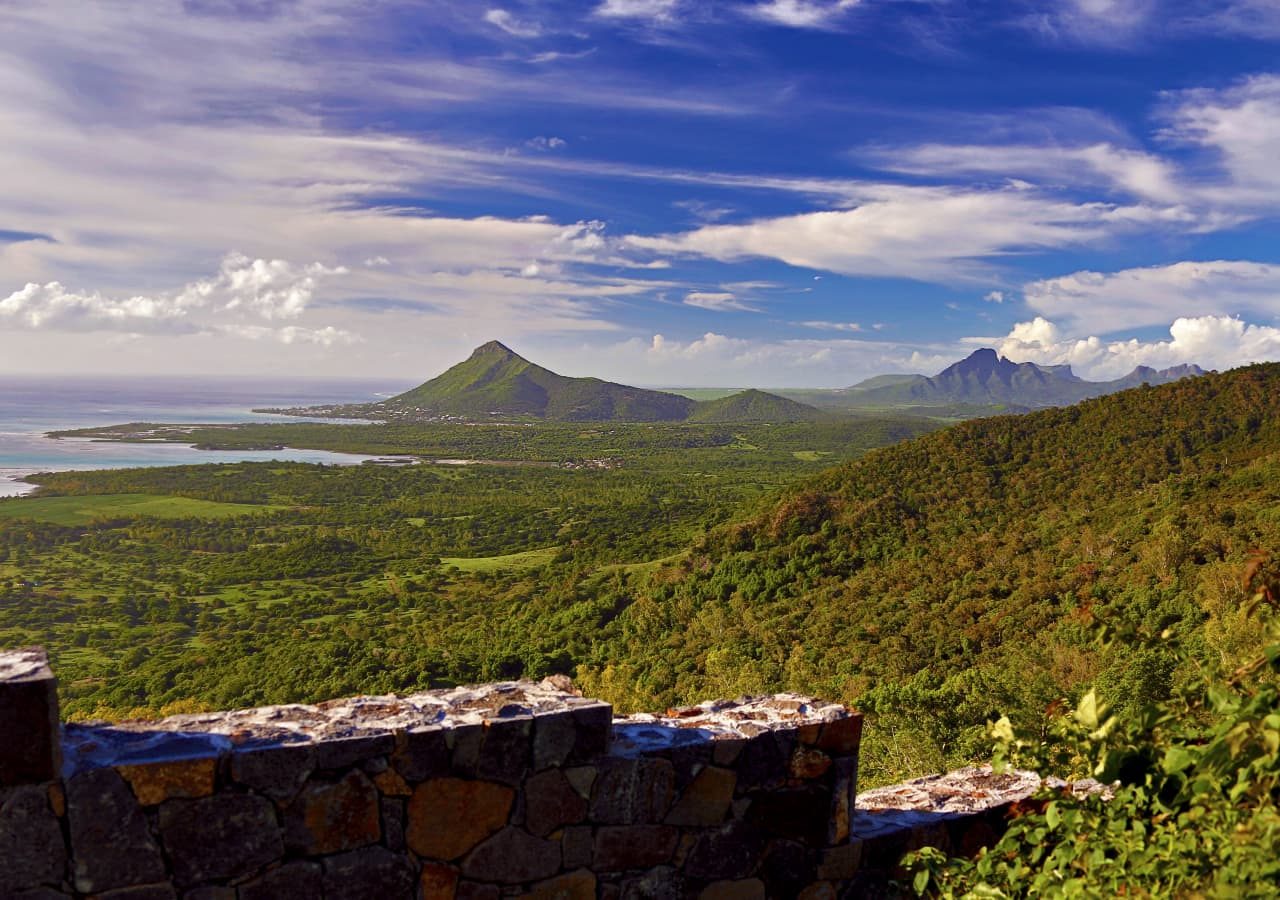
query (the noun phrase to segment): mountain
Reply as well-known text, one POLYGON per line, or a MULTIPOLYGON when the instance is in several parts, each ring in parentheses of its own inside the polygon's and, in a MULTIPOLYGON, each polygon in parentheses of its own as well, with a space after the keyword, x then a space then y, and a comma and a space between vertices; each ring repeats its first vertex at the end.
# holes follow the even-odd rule
POLYGON ((806 392, 805 399, 824 406, 869 407, 961 404, 981 406, 999 406, 1007 409, 1064 406, 1145 384, 1158 385, 1205 374, 1199 366, 1185 365, 1158 371, 1143 365, 1122 378, 1105 382, 1092 382, 1079 378, 1068 365, 1042 366, 1032 363, 1014 363, 990 348, 982 348, 931 377, 920 375, 893 375, 877 376, 845 389, 823 393, 828 396, 817 398, 814 392, 806 392))
POLYGON ((839 698, 878 716, 877 732, 895 735, 891 756, 864 757, 868 773, 934 770, 989 753, 986 723, 1008 714, 1018 727, 1043 728, 1045 707, 1065 697, 1072 709, 1088 682, 1117 710, 1169 695, 1196 667, 1178 665, 1175 649, 1190 648, 1229 671, 1253 658, 1264 629, 1244 616, 1241 573, 1254 549, 1280 551, 1280 366, 1274 363, 1091 399, 1070 407, 968 421, 861 457, 794 486, 746 520, 714 529, 682 558, 627 594, 635 599, 601 636, 592 666, 578 670, 584 691, 613 690, 636 705, 675 704, 697 697, 791 689, 839 698), (1115 640, 1096 642, 1096 622, 1106 623, 1115 640))
POLYGON ((814 421, 829 418, 829 415, 811 406, 767 392, 752 389, 743 391, 721 398, 698 403, 688 418, 689 422, 710 423, 771 423, 775 424, 814 421))
POLYGON ((499 342, 492 341, 477 348, 469 358, 424 384, 380 403, 382 414, 456 416, 473 419, 495 417, 526 417, 563 421, 684 421, 694 409, 694 401, 678 395, 626 386, 593 378, 567 378, 528 361, 499 342))

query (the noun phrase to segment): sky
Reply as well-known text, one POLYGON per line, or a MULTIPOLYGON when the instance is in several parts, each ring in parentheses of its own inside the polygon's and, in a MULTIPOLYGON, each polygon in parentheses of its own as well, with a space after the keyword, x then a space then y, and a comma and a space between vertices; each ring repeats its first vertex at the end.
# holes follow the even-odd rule
POLYGON ((1091 380, 1190 362, 1217 369, 1280 358, 1280 3, 1275 0, 625 0, 464 2, 367 0, 0 0, 0 372, 360 376, 424 381, 494 338, 555 371, 655 386, 840 387, 883 372, 933 372, 985 345, 1017 361, 1067 365, 1091 380))

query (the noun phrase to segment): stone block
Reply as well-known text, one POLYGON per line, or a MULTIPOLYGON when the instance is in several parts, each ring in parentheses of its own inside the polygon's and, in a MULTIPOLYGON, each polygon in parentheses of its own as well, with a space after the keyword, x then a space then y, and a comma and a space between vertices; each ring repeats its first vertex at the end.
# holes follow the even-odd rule
POLYGON ((214 757, 200 758, 117 766, 116 770, 129 784, 138 800, 144 806, 153 806, 172 798, 198 798, 208 796, 214 791, 218 760, 214 757))
POLYGON ((522 829, 509 826, 486 840, 467 856, 462 865, 463 875, 468 878, 506 884, 516 884, 545 879, 560 871, 562 860, 560 843, 532 836, 522 829))
POLYGON ((595 703, 575 707, 573 711, 574 720, 577 730, 576 742, 568 760, 572 764, 580 764, 594 762, 608 751, 611 742, 613 714, 612 706, 606 703, 595 703))
POLYGON ((576 791, 585 799, 590 799, 591 791, 598 773, 596 768, 588 766, 581 766, 562 770, 576 791))
POLYGON ((328 857, 324 860, 323 893, 324 900, 390 900, 415 896, 418 878, 414 867, 406 857, 376 845, 328 857))
POLYGON ((58 778, 61 764, 61 747, 59 711, 55 680, 43 647, 0 652, 0 735, 6 736, 0 743, 0 787, 52 781, 58 778))
POLYGON ((443 864, 429 862, 423 865, 419 880, 422 900, 454 900, 457 892, 459 877, 459 872, 455 867, 443 864))
POLYGON ((388 756, 394 749, 394 736, 389 733, 322 740, 316 743, 316 765, 317 769, 341 770, 377 757, 388 756))
POLYGON ((823 880, 838 881, 851 879, 859 872, 862 856, 862 843, 856 841, 851 843, 829 849, 824 851, 818 873, 818 877, 823 880))
POLYGON ((596 833, 592 868, 599 872, 610 872, 655 867, 671 862, 679 839, 679 830, 671 826, 659 825, 634 825, 630 826, 607 826, 599 828, 596 833))
POLYGON ((813 847, 826 846, 831 804, 831 792, 821 785, 806 785, 801 787, 760 790, 752 794, 752 802, 745 819, 766 834, 799 840, 813 847))
POLYGON ((451 753, 445 729, 438 727, 414 729, 397 736, 397 744, 391 758, 392 766, 403 778, 416 783, 430 778, 448 775, 451 770, 451 753))
POLYGON ((322 876, 321 867, 318 863, 306 861, 293 861, 284 864, 239 887, 239 900, 313 900, 322 894, 322 876))
POLYGON ((170 800, 159 807, 159 824, 161 839, 170 860, 175 882, 181 886, 250 875, 266 865, 281 858, 284 848, 274 806, 265 798, 247 794, 222 793, 198 800, 170 800))
POLYGON ((691 877, 708 880, 735 879, 750 877, 754 873, 764 850, 765 840, 757 829, 739 821, 733 821, 717 829, 707 832, 700 836, 685 860, 685 873, 691 877))
POLYGON ((684 900, 686 893, 685 880, 679 871, 669 866, 658 866, 639 876, 625 880, 620 893, 621 900, 684 900))
POLYGON ((12 900, 70 900, 72 895, 52 888, 44 887, 40 887, 18 892, 11 895, 12 900))
POLYGON ((667 824, 688 827, 711 827, 721 824, 730 810, 738 777, 729 769, 706 765, 698 774, 685 790, 665 820, 667 824))
POLYGON ((636 758, 615 758, 603 760, 593 791, 589 816, 592 821, 603 824, 639 824, 661 822, 665 817, 670 806, 674 784, 674 773, 670 762, 664 759, 636 758))
POLYGON ((447 861, 460 858, 507 824, 516 793, 510 787, 490 782, 438 777, 423 783, 415 791, 409 803, 406 839, 410 848, 421 857, 447 861))
POLYGON ((776 840, 767 845, 758 873, 765 883, 770 896, 795 896, 799 889, 813 880, 816 870, 817 853, 794 841, 776 840))
POLYGON ((738 774, 740 784, 744 789, 775 784, 785 780, 789 775, 789 764, 794 736, 781 733, 765 731, 748 740, 739 759, 734 767, 738 774))
POLYGON ((812 780, 820 778, 832 768, 832 758, 820 750, 801 745, 796 747, 792 754, 789 766, 789 770, 792 777, 804 780, 812 780))
POLYGON ((738 738, 727 738, 713 741, 712 760, 718 766, 730 766, 736 763, 747 743, 746 739, 738 738))
POLYGON ((571 710, 563 710, 535 716, 533 730, 533 767, 535 771, 562 766, 567 760, 577 744, 577 726, 571 710))
POLYGON ((202 886, 182 892, 182 900, 238 900, 237 888, 225 886, 202 886))
POLYGON ((288 800, 301 788, 315 767, 315 744, 301 743, 238 749, 231 756, 231 775, 233 780, 278 801, 288 800))
POLYGON ((595 900, 597 883, 595 875, 588 870, 580 869, 534 884, 527 893, 519 895, 525 900, 595 900))
POLYGON ((479 777, 493 781, 516 785, 521 782, 530 767, 533 726, 534 718, 529 715, 520 715, 506 718, 488 720, 485 725, 477 770, 479 777))
POLYGON ((863 717, 861 713, 851 711, 847 717, 824 723, 817 744, 819 749, 836 756, 849 756, 859 749, 863 725, 863 717))
POLYGON ((0 896, 9 896, 19 891, 51 883, 61 883, 66 876, 67 856, 61 827, 49 801, 49 792, 45 785, 27 785, 0 791, 0 896))
POLYGON ((455 896, 456 900, 497 900, 501 895, 501 890, 497 885, 480 883, 472 881, 459 881, 455 896))
POLYGON ((485 727, 480 724, 459 725, 446 731, 446 741, 450 754, 450 770, 454 775, 464 777, 474 777, 478 771, 481 747, 485 736, 485 727))
POLYGON ((664 756, 672 762, 676 791, 683 792, 705 766, 712 762, 713 752, 713 742, 708 739, 699 739, 697 743, 689 743, 672 747, 664 756))
POLYGON ((404 802, 398 799, 390 798, 382 798, 379 805, 380 809, 383 838, 382 842, 389 849, 399 852, 406 848, 405 833, 405 827, 406 815, 404 802))
POLYGON ((572 869, 591 865, 594 851, 594 841, 592 828, 588 825, 565 827, 561 837, 563 864, 565 868, 572 869))
POLYGON ((313 779, 306 783, 284 811, 284 841, 287 849, 302 855, 321 855, 354 849, 379 841, 381 832, 379 794, 372 781, 362 771, 352 770, 336 782, 313 779))
POLYGON ((127 886, 158 883, 166 878, 165 865, 159 849, 148 829, 146 819, 131 789, 113 768, 100 768, 81 773, 67 782, 67 817, 73 863, 72 877, 76 889, 83 893, 97 893, 127 886))
POLYGON ((535 836, 544 837, 565 825, 577 824, 584 818, 588 804, 559 769, 549 769, 531 777, 526 781, 524 790, 525 804, 525 826, 535 836))
POLYGON ((699 895, 699 900, 766 900, 766 891, 764 883, 758 879, 741 879, 739 880, 723 880, 714 882, 705 887, 699 895))
POLYGON ((832 787, 832 794, 828 825, 827 845, 834 846, 846 843, 849 840, 856 794, 857 757, 845 757, 836 760, 834 766, 835 776, 832 787))
POLYGON ((373 775, 373 781, 382 795, 389 797, 407 797, 412 795, 412 789, 402 776, 393 769, 387 769, 373 775))
POLYGON ((830 882, 822 881, 807 886, 796 895, 797 900, 837 900, 837 893, 834 887, 830 882))

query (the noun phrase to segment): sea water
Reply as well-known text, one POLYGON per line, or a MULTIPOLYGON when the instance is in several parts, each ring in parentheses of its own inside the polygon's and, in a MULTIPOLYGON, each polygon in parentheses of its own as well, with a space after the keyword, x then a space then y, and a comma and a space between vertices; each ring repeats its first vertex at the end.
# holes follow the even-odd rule
POLYGON ((45 432, 137 422, 214 424, 243 422, 300 421, 291 417, 251 412, 253 407, 284 407, 367 402, 390 396, 412 386, 402 382, 292 378, 98 377, 70 376, 45 377, 0 375, 0 497, 22 495, 36 487, 18 480, 27 475, 43 472, 227 462, 282 460, 331 464, 356 464, 372 457, 316 450, 197 450, 188 445, 164 443, 125 443, 48 438, 45 432))

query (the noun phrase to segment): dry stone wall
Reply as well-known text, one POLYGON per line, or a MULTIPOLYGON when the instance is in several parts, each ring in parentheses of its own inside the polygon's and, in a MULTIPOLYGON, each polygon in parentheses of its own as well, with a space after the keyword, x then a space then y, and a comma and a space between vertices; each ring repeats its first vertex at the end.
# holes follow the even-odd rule
POLYGON ((709 703, 656 716, 614 717, 610 705, 575 695, 567 681, 514 682, 396 697, 371 697, 114 724, 59 724, 54 677, 41 650, 0 653, 0 898, 136 900, 267 900, 273 898, 650 898, 864 897, 897 859, 868 859, 866 846, 902 847, 918 830, 918 821, 897 829, 854 812, 862 718, 852 710, 792 694, 709 703))
POLYGON ((610 705, 573 695, 566 683, 508 683, 398 697, 371 697, 110 725, 58 723, 55 683, 42 652, 31 650, 0 654, 0 897, 200 898, 204 900, 296 898, 707 897, 793 896, 825 884, 831 891, 850 872, 841 850, 849 845, 862 718, 842 707, 791 695, 723 703, 615 721, 610 705))

